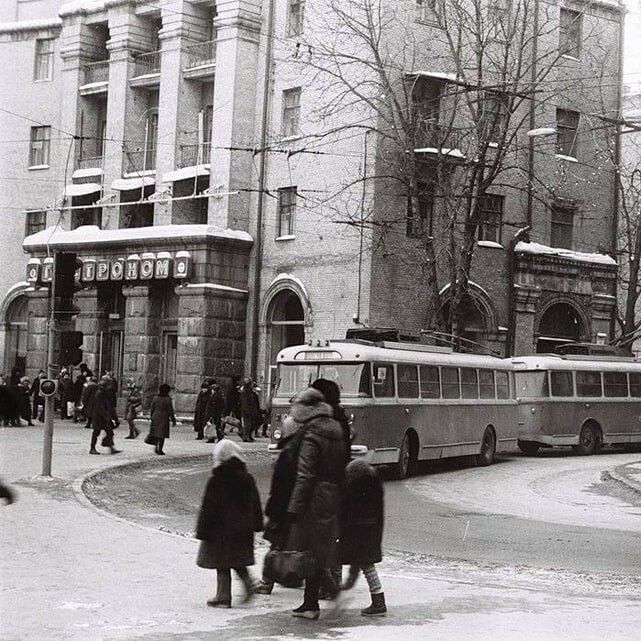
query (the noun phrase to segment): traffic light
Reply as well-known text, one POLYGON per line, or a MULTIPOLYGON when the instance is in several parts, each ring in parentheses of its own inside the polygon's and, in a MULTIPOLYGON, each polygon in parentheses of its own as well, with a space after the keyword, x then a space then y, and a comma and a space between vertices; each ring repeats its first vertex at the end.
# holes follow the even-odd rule
POLYGON ((65 331, 60 334, 60 363, 64 365, 70 365, 77 366, 82 362, 83 352, 80 348, 83 342, 83 333, 79 331, 65 331))
POLYGON ((40 388, 39 388, 41 396, 49 397, 53 396, 56 392, 57 388, 57 384, 55 380, 49 379, 43 379, 40 383, 40 388))
POLYGON ((75 253, 67 252, 57 252, 55 256, 54 279, 54 291, 55 295, 54 304, 54 312, 57 318, 61 319, 68 318, 78 313, 79 310, 73 305, 73 298, 75 287, 75 271, 83 265, 75 253))

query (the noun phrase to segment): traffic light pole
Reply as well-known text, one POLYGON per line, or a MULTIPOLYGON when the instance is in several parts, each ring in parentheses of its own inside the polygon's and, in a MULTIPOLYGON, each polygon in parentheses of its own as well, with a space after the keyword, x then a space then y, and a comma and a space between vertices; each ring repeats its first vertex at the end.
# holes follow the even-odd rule
MULTIPOLYGON (((52 461, 52 450, 54 427, 54 412, 55 394, 50 396, 45 396, 43 450, 42 463, 42 476, 51 477, 52 461)), ((50 314, 48 328, 47 363, 47 377, 54 380, 55 375, 53 366, 54 360, 56 324, 55 313, 56 277, 56 252, 54 252, 54 266, 50 294, 50 314)))

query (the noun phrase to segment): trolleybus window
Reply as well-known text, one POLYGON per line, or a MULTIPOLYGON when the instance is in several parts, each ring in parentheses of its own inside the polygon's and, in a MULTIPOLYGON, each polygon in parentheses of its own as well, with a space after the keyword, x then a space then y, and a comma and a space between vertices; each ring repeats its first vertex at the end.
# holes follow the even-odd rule
POLYGON ((478 386, 477 373, 476 369, 468 368, 461 368, 460 372, 461 380, 461 384, 462 398, 467 399, 474 399, 478 398, 478 386))
POLYGON ((439 368, 436 366, 420 366, 420 385, 422 398, 432 399, 436 399, 440 398, 440 383, 439 368))
POLYGON ((374 393, 377 398, 387 398, 395 396, 394 373, 394 369, 393 365, 385 363, 374 363, 373 366, 374 393))
POLYGON ((515 378, 519 397, 526 398, 544 398, 549 396, 547 372, 543 371, 528 371, 526 372, 515 372, 515 378))
POLYGON ((369 365, 362 363, 324 363, 316 364, 309 363, 295 365, 279 364, 279 382, 276 397, 283 397, 290 398, 307 387, 318 378, 326 378, 333 381, 340 387, 341 397, 358 397, 371 396, 371 390, 369 370, 369 365))
POLYGON ((630 372, 629 375, 630 391, 630 395, 637 398, 641 397, 641 373, 634 373, 630 372))
POLYGON ((570 397, 574 395, 574 391, 572 373, 571 371, 550 371, 551 383, 551 394, 555 397, 570 397))
POLYGON ((495 389, 494 370, 479 370, 479 381, 480 399, 495 399, 495 389))
POLYGON ((597 371, 576 371, 576 382, 577 396, 582 397, 598 397, 602 396, 601 377, 601 373, 597 371))
POLYGON ((506 399, 510 398, 509 376, 508 372, 502 371, 496 371, 495 376, 496 380, 497 399, 506 399))
POLYGON ((624 372, 604 372, 603 377, 604 393, 606 397, 627 397, 628 393, 627 374, 624 372))
POLYGON ((442 381, 442 388, 443 398, 449 399, 460 398, 459 373, 458 368, 448 367, 443 367, 441 371, 442 381))
POLYGON ((398 396, 401 398, 418 398, 419 394, 418 373, 418 369, 416 365, 401 364, 397 364, 398 388, 398 396))

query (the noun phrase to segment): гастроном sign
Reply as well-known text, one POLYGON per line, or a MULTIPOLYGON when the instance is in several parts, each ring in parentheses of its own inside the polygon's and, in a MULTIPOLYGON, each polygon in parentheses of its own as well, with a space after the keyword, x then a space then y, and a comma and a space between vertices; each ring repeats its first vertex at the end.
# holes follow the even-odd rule
MULTIPOLYGON (((179 251, 173 257, 167 252, 135 254, 124 258, 109 259, 105 258, 79 258, 83 263, 76 275, 77 280, 85 283, 111 281, 131 281, 161 279, 187 279, 190 273, 192 258, 188 251, 179 251)), ((27 268, 27 281, 31 283, 50 283, 53 279, 53 258, 46 258, 42 261, 35 258, 29 261, 27 268)))

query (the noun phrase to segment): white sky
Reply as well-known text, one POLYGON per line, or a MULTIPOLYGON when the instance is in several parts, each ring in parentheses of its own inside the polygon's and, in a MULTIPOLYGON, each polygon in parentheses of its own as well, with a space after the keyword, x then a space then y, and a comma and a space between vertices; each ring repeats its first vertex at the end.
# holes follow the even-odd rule
POLYGON ((625 49, 624 68, 625 80, 632 84, 641 84, 641 0, 625 0, 628 10, 626 17, 625 49))

